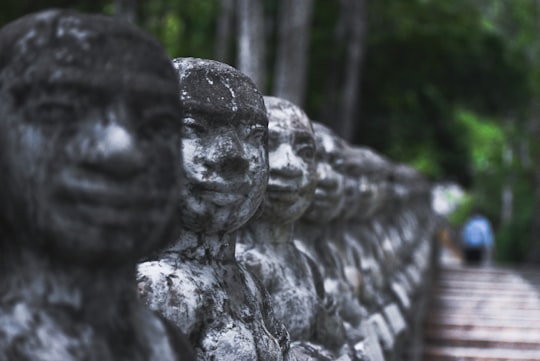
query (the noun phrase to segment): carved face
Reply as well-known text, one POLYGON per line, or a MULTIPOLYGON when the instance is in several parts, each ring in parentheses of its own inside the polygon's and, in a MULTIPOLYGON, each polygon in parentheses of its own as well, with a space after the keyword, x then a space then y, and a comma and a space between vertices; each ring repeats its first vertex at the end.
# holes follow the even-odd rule
POLYGON ((341 217, 345 219, 349 219, 354 217, 357 213, 361 204, 359 203, 360 190, 359 186, 360 180, 359 178, 351 174, 345 174, 344 189, 344 194, 345 196, 343 210, 341 217))
POLYGON ((303 111, 290 102, 275 97, 264 97, 269 115, 269 158, 270 176, 264 203, 264 217, 280 222, 289 223, 299 218, 306 210, 313 198, 317 177, 316 179, 315 141, 310 121, 303 111))
POLYGON ((355 148, 354 150, 357 154, 356 159, 361 163, 361 170, 359 180, 359 200, 360 206, 358 209, 357 216, 362 219, 369 218, 383 206, 387 199, 388 181, 389 171, 391 168, 391 164, 381 156, 367 148, 355 148))
POLYGON ((42 247, 48 251, 75 261, 95 261, 121 264, 124 259, 136 260, 154 250, 167 240, 164 231, 171 223, 178 190, 180 156, 172 134, 178 133, 180 108, 174 72, 162 50, 134 36, 126 44, 121 42, 116 52, 112 46, 105 57, 101 52, 95 59, 95 67, 79 66, 78 57, 88 65, 90 53, 80 53, 80 49, 61 43, 64 58, 59 60, 56 52, 44 53, 27 74, 34 76, 31 83, 25 84, 7 75, 11 70, 7 67, 0 75, 5 81, 0 91, 0 121, 1 215, 12 230, 31 247, 42 247), (138 59, 138 52, 155 51, 153 61, 138 59), (63 64, 63 59, 68 59, 69 65, 63 64))
POLYGON ((342 210, 344 202, 344 186, 345 180, 343 175, 338 171, 343 165, 343 158, 344 156, 341 142, 329 129, 315 122, 314 127, 317 150, 316 149, 317 169, 318 180, 314 199, 304 216, 308 220, 314 222, 327 222, 337 217, 342 210))
POLYGON ((359 206, 356 215, 361 218, 365 218, 371 215, 376 204, 377 188, 377 184, 373 180, 372 176, 366 172, 365 172, 359 176, 357 184, 358 184, 358 200, 359 206))
POLYGON ((205 233, 228 232, 239 227, 249 220, 262 202, 268 178, 267 129, 268 120, 262 98, 249 79, 232 68, 220 63, 193 59, 184 59, 182 64, 176 63, 179 67, 187 66, 187 73, 180 72, 181 97, 186 108, 183 120, 182 146, 186 182, 181 192, 182 206, 182 217, 184 226, 192 231, 205 233), (195 67, 188 67, 185 62, 194 62, 195 67))

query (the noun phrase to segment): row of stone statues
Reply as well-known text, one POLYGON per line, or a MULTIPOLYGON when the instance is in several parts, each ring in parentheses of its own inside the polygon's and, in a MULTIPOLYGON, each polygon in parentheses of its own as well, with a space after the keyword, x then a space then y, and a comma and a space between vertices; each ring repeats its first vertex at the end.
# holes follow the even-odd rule
POLYGON ((157 42, 130 25, 106 17, 53 9, 21 18, 0 29, 0 361, 231 360, 392 360, 415 333, 431 258, 431 239, 435 224, 430 205, 429 184, 413 168, 393 163, 368 149, 349 145, 324 125, 310 120, 300 107, 280 98, 264 97, 249 78, 232 67, 209 59, 181 58, 171 61, 157 42))

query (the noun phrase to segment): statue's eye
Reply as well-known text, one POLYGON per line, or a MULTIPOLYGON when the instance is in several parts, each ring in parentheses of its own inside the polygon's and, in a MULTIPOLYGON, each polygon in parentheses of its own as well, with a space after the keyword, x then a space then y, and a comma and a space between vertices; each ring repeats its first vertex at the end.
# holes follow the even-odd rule
POLYGON ((302 145, 304 146, 300 146, 297 150, 297 154, 304 159, 310 160, 308 159, 313 159, 315 155, 315 150, 313 146, 309 145, 302 145))
POLYGON ((281 143, 281 139, 279 133, 278 133, 274 131, 269 131, 268 134, 268 147, 269 151, 272 151, 278 149, 281 143))
POLYGON ((344 160, 339 154, 335 153, 332 153, 328 154, 328 159, 329 163, 333 166, 334 169, 340 172, 345 172, 345 162, 344 160))
POLYGON ((268 133, 268 129, 265 127, 261 125, 254 125, 247 128, 247 137, 252 140, 254 140, 258 142, 265 142, 267 138, 268 133))
POLYGON ((207 132, 207 128, 205 123, 199 120, 189 116, 187 116, 182 119, 182 133, 183 137, 188 138, 195 138, 203 136, 207 132))
POLYGON ((43 121, 48 122, 52 122, 75 121, 76 113, 76 108, 74 104, 66 102, 55 100, 43 100, 37 102, 33 108, 33 120, 37 122, 43 121))

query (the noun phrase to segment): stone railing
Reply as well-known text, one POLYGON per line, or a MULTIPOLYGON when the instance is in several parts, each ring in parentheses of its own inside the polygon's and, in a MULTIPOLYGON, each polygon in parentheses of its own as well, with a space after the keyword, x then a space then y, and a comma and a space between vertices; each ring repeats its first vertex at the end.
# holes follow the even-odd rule
POLYGON ((199 361, 417 360, 421 349, 423 311, 432 275, 436 218, 431 210, 430 185, 419 173, 404 165, 396 164, 366 148, 349 145, 321 123, 312 122, 302 110, 286 100, 262 96, 250 79, 232 67, 212 60, 187 58, 171 61, 159 44, 128 24, 97 15, 86 15, 64 10, 52 10, 19 19, 0 30, 0 361, 119 361, 199 361))
MULTIPOLYGON (((355 217, 348 218, 346 235, 349 241, 356 242, 361 250, 360 257, 362 284, 362 291, 359 298, 368 311, 368 331, 374 333, 364 341, 366 358, 372 360, 421 360, 422 340, 422 324, 431 285, 434 274, 437 249, 434 240, 438 218, 431 208, 431 185, 420 173, 405 165, 393 163, 367 149, 357 148, 354 152, 357 162, 362 159, 356 172, 359 177, 361 193, 359 199, 360 206, 355 217), (377 340, 375 347, 369 344, 377 340)), ((343 259, 350 259, 350 255, 344 254, 343 259)))
POLYGON ((437 217, 431 207, 431 185, 418 173, 405 165, 393 165, 387 170, 389 195, 379 212, 368 219, 365 226, 378 230, 360 239, 373 245, 373 260, 382 270, 382 286, 375 292, 383 294, 379 297, 384 300, 370 316, 380 337, 384 332, 384 327, 379 327, 378 323, 382 319, 390 326, 391 334, 381 337, 385 360, 421 360, 422 340, 422 324, 436 265, 437 246, 434 241, 437 224, 437 217))

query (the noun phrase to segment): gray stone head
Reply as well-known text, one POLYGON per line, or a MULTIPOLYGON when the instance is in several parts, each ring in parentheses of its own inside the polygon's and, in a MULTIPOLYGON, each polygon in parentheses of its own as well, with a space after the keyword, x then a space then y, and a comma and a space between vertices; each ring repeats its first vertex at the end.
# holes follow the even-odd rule
POLYGON ((364 147, 349 147, 346 151, 346 168, 348 173, 357 180, 356 207, 350 205, 356 215, 361 218, 367 218, 371 216, 379 206, 379 202, 382 201, 382 183, 383 174, 378 163, 379 158, 372 150, 364 147))
POLYGON ((344 164, 344 142, 332 130, 318 122, 313 122, 313 129, 315 134, 316 146, 317 173, 318 177, 314 200, 302 218, 310 222, 319 222, 326 223, 336 218, 340 213, 344 204, 344 183, 345 179, 342 173, 342 168, 344 164))
POLYGON ((3 246, 38 248, 76 262, 108 262, 120 265, 128 260, 133 263, 142 256, 154 251, 170 238, 166 231, 171 228, 178 196, 181 159, 174 134, 180 131, 178 89, 174 71, 163 48, 147 35, 133 27, 103 16, 83 14, 62 10, 51 10, 24 17, 2 28, 0 34, 0 223, 1 230, 13 243, 15 238, 18 243, 3 246))
POLYGON ((298 106, 281 98, 266 96, 264 98, 269 118, 269 138, 268 143, 270 176, 263 208, 263 217, 279 223, 290 223, 296 221, 306 210, 312 201, 317 181, 315 151, 316 147, 311 122, 305 113, 298 106))
POLYGON ((397 164, 393 169, 393 177, 394 181, 393 188, 393 192, 395 196, 398 201, 405 201, 412 197, 418 191, 424 187, 426 187, 426 183, 423 177, 418 171, 411 167, 404 164, 397 164))
POLYGON ((267 144, 268 120, 263 98, 252 81, 245 75, 232 67, 216 61, 192 58, 178 58, 173 61, 178 76, 180 87, 180 100, 184 110, 182 135, 181 140, 184 162, 185 182, 181 192, 181 210, 184 227, 194 232, 204 233, 229 232, 235 230, 249 220, 262 202, 268 178, 268 163, 267 144))
POLYGON ((342 168, 342 172, 345 178, 344 187, 345 199, 343 208, 340 217, 344 220, 350 219, 357 215, 361 211, 362 204, 360 196, 360 189, 364 170, 362 167, 362 159, 356 150, 357 148, 351 146, 345 143, 344 151, 344 163, 342 168))

